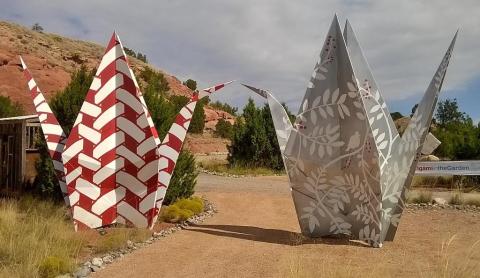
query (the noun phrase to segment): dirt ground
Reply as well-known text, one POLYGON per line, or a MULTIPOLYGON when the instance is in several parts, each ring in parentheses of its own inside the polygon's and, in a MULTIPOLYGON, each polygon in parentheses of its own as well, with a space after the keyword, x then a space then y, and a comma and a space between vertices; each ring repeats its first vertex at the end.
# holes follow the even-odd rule
POLYGON ((239 179, 204 175, 200 175, 197 192, 215 203, 219 212, 200 225, 178 232, 151 245, 127 256, 95 274, 94 277, 310 277, 472 277, 479 275, 480 243, 476 244, 480 239, 480 214, 476 213, 451 210, 431 211, 427 210, 407 211, 404 215, 394 242, 388 242, 381 248, 371 248, 357 242, 331 238, 312 241, 301 239, 288 184, 285 177, 256 177, 239 179))

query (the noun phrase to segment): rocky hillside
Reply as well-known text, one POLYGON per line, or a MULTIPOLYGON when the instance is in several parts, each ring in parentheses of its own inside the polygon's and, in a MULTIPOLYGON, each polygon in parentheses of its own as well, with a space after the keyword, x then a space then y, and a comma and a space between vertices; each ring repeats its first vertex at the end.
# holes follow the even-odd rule
MULTIPOLYGON (((48 100, 67 85, 70 80, 70 75, 83 64, 90 68, 95 68, 99 64, 104 51, 104 46, 89 42, 71 39, 54 34, 37 32, 16 24, 0 21, 0 95, 10 97, 12 101, 20 103, 24 108, 26 113, 34 113, 34 108, 28 91, 26 82, 21 71, 21 66, 18 56, 21 54, 48 100)), ((164 74, 169 84, 171 94, 187 96, 191 96, 192 91, 182 84, 180 80, 164 71, 147 64, 133 57, 129 57, 129 62, 134 69, 140 70, 147 66, 160 71, 164 74)), ((213 130, 219 118, 223 117, 233 122, 233 116, 223 111, 216 110, 206 106, 205 111, 207 116, 206 129, 213 130)), ((202 152, 202 146, 197 146, 196 150, 202 152)), ((195 145, 195 140, 191 140, 190 145, 195 145)), ((220 144, 226 145, 222 140, 218 140, 220 144)), ((225 149, 224 145, 219 149, 225 149)), ((106 38, 110 35, 106 33, 106 38)))

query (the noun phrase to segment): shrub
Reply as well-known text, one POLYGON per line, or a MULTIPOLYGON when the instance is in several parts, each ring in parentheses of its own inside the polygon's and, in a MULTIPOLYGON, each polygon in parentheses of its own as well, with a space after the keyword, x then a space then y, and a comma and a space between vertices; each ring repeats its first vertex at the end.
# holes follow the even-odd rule
POLYGON ((468 205, 480 207, 480 197, 476 196, 478 197, 474 197, 466 198, 466 200, 464 202, 465 205, 468 205))
POLYGON ((186 150, 182 150, 177 161, 176 167, 173 174, 171 181, 165 196, 164 203, 168 205, 169 204, 180 198, 187 198, 193 195, 197 177, 198 176, 198 172, 195 165, 195 161, 194 157, 190 152, 186 150))
POLYGON ((195 110, 193 114, 189 128, 190 132, 198 134, 202 134, 205 126, 205 119, 206 117, 204 111, 204 107, 207 102, 208 102, 208 98, 204 98, 202 99, 201 99, 197 102, 195 110))
POLYGON ((0 118, 17 116, 23 114, 23 110, 20 105, 19 103, 14 102, 13 103, 9 97, 5 97, 0 95, 0 118))
POLYGON ((214 134, 220 137, 224 138, 231 139, 233 134, 233 125, 229 122, 222 118, 218 120, 218 122, 215 127, 215 131, 214 134))
POLYGON ((168 206, 163 209, 162 210, 161 216, 161 220, 166 222, 175 223, 185 221, 194 215, 195 214, 191 211, 186 209, 182 209, 177 206, 176 204, 171 204, 173 205, 168 206))
POLYGON ((184 82, 183 81, 183 85, 187 86, 190 90, 195 91, 197 90, 197 82, 195 80, 189 79, 184 82))
MULTIPOLYGON (((65 89, 56 94, 51 100, 50 105, 60 124, 68 135, 77 117, 94 76, 94 71, 89 71, 83 65, 80 69, 72 74, 70 82, 65 89)), ((36 191, 43 196, 57 199, 61 199, 62 197, 58 182, 48 150, 43 135, 40 135, 37 144, 39 148, 40 158, 36 163, 37 176, 34 183, 36 191)))
POLYGON ((419 204, 426 203, 431 203, 432 201, 432 192, 428 191, 420 191, 416 196, 412 197, 409 201, 411 203, 419 204))
POLYGON ((175 202, 175 206, 176 205, 181 209, 185 209, 190 211, 194 213, 194 214, 198 214, 204 211, 204 204, 202 199, 198 197, 193 197, 189 199, 182 198, 175 202))
POLYGON ((80 69, 72 74, 70 83, 61 91, 56 94, 51 100, 50 105, 60 124, 68 135, 77 117, 93 79, 94 71, 90 71, 83 65, 80 69))
POLYGON ((462 193, 458 192, 455 192, 451 197, 449 201, 449 204, 454 205, 462 205, 464 202, 464 198, 462 193))
POLYGON ((202 199, 198 197, 187 198, 189 199, 184 198, 180 199, 174 203, 167 207, 162 208, 160 219, 166 222, 175 223, 185 221, 195 215, 200 213, 204 211, 204 203, 202 199))
POLYGON ((37 32, 41 32, 40 33, 44 31, 44 29, 39 23, 35 23, 32 27, 32 30, 37 32))
POLYGON ((65 258, 61 258, 54 256, 48 256, 41 262, 39 266, 39 270, 41 277, 55 277, 59 275, 67 273, 71 270, 72 266, 71 267, 69 260, 68 262, 65 258))
POLYGON ((59 200, 63 198, 60 188, 58 179, 57 179, 56 175, 52 161, 48 152, 47 145, 45 141, 42 133, 39 137, 37 144, 39 150, 40 158, 36 161, 35 168, 36 166, 37 175, 34 181, 34 193, 43 197, 48 198, 59 200))
MULTIPOLYGON (((228 147, 229 153, 228 160, 231 166, 256 167, 264 167, 272 169, 279 170, 284 168, 281 153, 279 148, 275 129, 268 105, 266 105, 262 108, 257 108, 251 98, 249 100, 243 111, 242 117, 237 119, 233 127, 232 144, 228 147)), ((285 107, 288 113, 288 109, 285 107)))

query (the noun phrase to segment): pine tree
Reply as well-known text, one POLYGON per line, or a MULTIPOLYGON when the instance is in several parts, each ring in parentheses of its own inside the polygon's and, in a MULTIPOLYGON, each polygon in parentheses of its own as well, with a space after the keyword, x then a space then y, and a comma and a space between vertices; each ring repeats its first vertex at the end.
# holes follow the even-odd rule
POLYGON ((13 103, 9 97, 0 96, 0 118, 11 117, 15 116, 22 115, 24 111, 23 110, 19 103, 14 102, 13 103))

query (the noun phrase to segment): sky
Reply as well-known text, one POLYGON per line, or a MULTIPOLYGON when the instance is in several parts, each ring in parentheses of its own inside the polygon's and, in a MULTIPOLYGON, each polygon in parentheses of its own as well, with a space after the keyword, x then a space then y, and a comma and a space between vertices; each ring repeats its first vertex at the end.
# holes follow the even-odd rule
POLYGON ((146 1, 98 0, 0 0, 0 19, 30 26, 38 22, 46 31, 105 45, 115 29, 126 47, 145 53, 149 62, 183 80, 190 78, 196 80, 201 88, 232 79, 239 81, 211 98, 242 108, 250 96, 259 104, 264 101, 241 86, 241 82, 272 91, 279 100, 287 103, 291 111, 297 111, 308 81, 334 15, 337 14, 341 24, 348 18, 354 29, 382 93, 391 111, 399 111, 403 114, 409 114, 413 105, 421 99, 456 30, 460 29, 458 38, 440 98, 456 98, 462 111, 467 112, 477 123, 480 119, 480 3, 476 0, 404 0, 400 1, 380 0, 323 0, 298 0, 294 1, 272 0, 200 0, 196 1, 176 0, 146 1))

